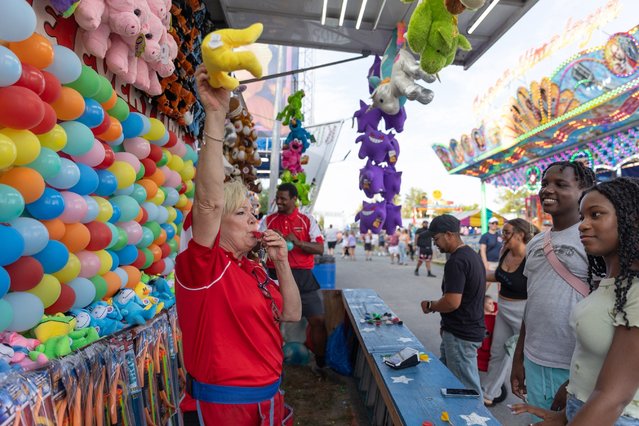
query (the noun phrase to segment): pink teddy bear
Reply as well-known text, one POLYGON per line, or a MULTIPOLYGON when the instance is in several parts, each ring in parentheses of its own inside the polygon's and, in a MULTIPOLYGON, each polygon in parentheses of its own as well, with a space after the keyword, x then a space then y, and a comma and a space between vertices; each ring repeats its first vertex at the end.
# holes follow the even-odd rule
POLYGON ((5 344, 5 353, 9 359, 8 362, 11 364, 17 364, 26 369, 30 369, 40 367, 48 362, 48 358, 43 354, 39 354, 35 360, 33 360, 29 357, 29 353, 35 349, 40 343, 40 341, 36 339, 28 339, 15 332, 4 332, 0 334, 0 344, 5 344))
POLYGON ((95 31, 101 23, 106 11, 106 7, 105 0, 81 0, 74 12, 74 16, 76 21, 81 28, 87 31, 95 31))
POLYGON ((149 30, 145 35, 145 47, 137 61, 137 71, 134 86, 154 96, 160 95, 163 92, 156 73, 151 64, 161 61, 162 49, 160 45, 163 35, 167 32, 159 18, 152 14, 149 18, 148 23, 149 30))
POLYGON ((293 139, 289 144, 288 149, 282 150, 282 168, 289 170, 292 174, 296 174, 301 172, 304 170, 301 166, 301 158, 303 145, 302 142, 297 139, 293 139))
POLYGON ((170 9, 171 11, 172 4, 171 0, 148 0, 148 4, 151 11, 155 16, 159 18, 161 22, 166 29, 170 29, 171 16, 170 9))

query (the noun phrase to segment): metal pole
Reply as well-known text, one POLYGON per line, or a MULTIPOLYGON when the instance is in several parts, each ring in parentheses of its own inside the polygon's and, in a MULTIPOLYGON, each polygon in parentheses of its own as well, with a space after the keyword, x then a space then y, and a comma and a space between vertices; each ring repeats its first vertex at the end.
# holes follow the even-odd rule
POLYGON ((481 221, 482 235, 488 231, 488 223, 486 201, 486 184, 484 180, 481 180, 480 195, 481 193, 481 221))
MULTIPOLYGON (((281 123, 275 118, 280 110, 282 101, 283 82, 283 78, 278 78, 276 82, 276 87, 274 103, 272 140, 271 143, 270 170, 270 175, 268 211, 269 213, 273 211, 279 175, 280 153, 280 131, 281 123)), ((284 46, 278 46, 278 56, 277 69, 278 73, 282 72, 284 68, 284 46)))

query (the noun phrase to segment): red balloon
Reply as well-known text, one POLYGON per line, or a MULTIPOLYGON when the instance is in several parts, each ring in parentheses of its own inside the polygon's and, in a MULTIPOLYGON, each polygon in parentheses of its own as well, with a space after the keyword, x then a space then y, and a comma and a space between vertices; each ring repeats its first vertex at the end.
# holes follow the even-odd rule
POLYGON ((38 95, 40 95, 44 92, 46 84, 45 78, 41 70, 32 65, 26 63, 22 63, 22 73, 20 79, 14 84, 17 86, 24 87, 33 91, 38 95))
POLYGON ((177 136, 174 132, 170 131, 168 131, 169 133, 169 138, 168 142, 164 145, 164 148, 168 148, 172 147, 176 145, 178 141, 177 136))
POLYGON ((186 185, 183 181, 182 183, 181 181, 180 186, 178 190, 178 193, 181 194, 185 193, 187 189, 186 185))
POLYGON ((105 169, 109 167, 114 163, 115 159, 115 155, 113 149, 108 145, 104 143, 102 143, 104 147, 105 151, 105 155, 104 159, 99 165, 95 166, 95 168, 100 169, 105 169))
POLYGON ((159 261, 152 263, 149 267, 145 269, 145 273, 149 274, 150 275, 157 275, 161 274, 164 270, 165 268, 165 264, 164 260, 159 260, 159 261))
POLYGON ((150 153, 147 158, 151 160, 156 163, 162 158, 162 151, 160 147, 156 145, 152 144, 151 143, 151 148, 150 153))
POLYGON ((45 113, 42 100, 32 91, 23 87, 11 86, 7 87, 0 87, 0 127, 7 127, 24 130, 29 129, 39 124, 43 118, 45 113))
POLYGON ((144 265, 146 262, 146 258, 144 253, 141 249, 137 249, 138 253, 136 260, 131 264, 136 268, 141 269, 144 265))
POLYGON ((40 95, 40 97, 44 102, 51 103, 58 99, 60 95, 61 91, 61 84, 57 77, 53 74, 49 72, 42 70, 41 71, 45 81, 45 86, 43 91, 40 95))
POLYGON ((111 120, 109 115, 108 114, 104 114, 104 118, 101 124, 91 129, 94 135, 98 135, 103 133, 109 129, 111 125, 111 120))
POLYGON ((164 243, 160 245, 160 247, 162 254, 161 258, 166 258, 171 253, 171 249, 168 243, 164 243))
POLYGON ((140 160, 144 167, 145 168, 144 177, 148 177, 154 174, 157 168, 156 162, 155 162, 148 158, 147 158, 140 160))
POLYGON ((27 256, 19 258, 15 263, 5 266, 10 278, 10 289, 13 291, 26 291, 33 288, 42 280, 44 273, 42 265, 35 259, 32 257, 27 256))
POLYGON ((61 283, 61 291, 60 295, 54 304, 45 309, 45 314, 52 315, 58 313, 63 313, 69 311, 72 307, 75 302, 75 291, 71 287, 64 283, 61 283))
POLYGON ((42 121, 36 126, 30 129, 34 134, 41 134, 46 133, 53 129, 57 121, 57 117, 55 111, 51 105, 47 103, 43 102, 42 104, 45 112, 42 121))
POLYGON ((140 225, 144 225, 148 220, 148 214, 146 210, 142 207, 140 207, 141 213, 142 211, 142 216, 139 220, 138 222, 140 225))
POLYGON ((92 221, 84 225, 88 228, 90 235, 90 239, 89 244, 86 246, 86 250, 95 251, 101 250, 106 248, 110 243, 112 238, 112 234, 110 228, 106 224, 96 221, 92 221))

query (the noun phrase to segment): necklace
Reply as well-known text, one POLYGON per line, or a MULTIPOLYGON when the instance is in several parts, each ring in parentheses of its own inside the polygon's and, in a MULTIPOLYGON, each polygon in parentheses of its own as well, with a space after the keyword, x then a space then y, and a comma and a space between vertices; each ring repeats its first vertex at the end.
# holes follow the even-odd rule
POLYGON ((465 245, 467 244, 463 243, 459 245, 451 252, 451 254, 455 252, 460 248, 464 246, 467 246, 465 245))

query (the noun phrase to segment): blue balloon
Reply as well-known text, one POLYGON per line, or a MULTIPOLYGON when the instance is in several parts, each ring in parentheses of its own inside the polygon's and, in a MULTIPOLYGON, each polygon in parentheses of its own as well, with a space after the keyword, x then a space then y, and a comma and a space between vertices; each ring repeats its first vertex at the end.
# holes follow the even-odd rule
POLYGON ((133 184, 129 186, 121 189, 116 190, 113 195, 117 196, 120 195, 126 195, 128 196, 132 194, 134 190, 134 186, 133 184))
POLYGON ((78 183, 80 179, 80 171, 77 164, 66 158, 60 158, 61 164, 60 171, 56 175, 45 180, 47 184, 57 189, 69 189, 78 183))
POLYGON ((119 259, 119 266, 129 265, 133 263, 136 259, 138 254, 137 248, 133 245, 127 245, 122 249, 115 252, 119 259))
POLYGON ((179 195, 178 191, 174 188, 170 187, 165 187, 165 191, 166 195, 165 199, 162 205, 166 207, 170 206, 174 206, 178 201, 179 199, 179 195))
POLYGON ((87 165, 80 163, 76 163, 80 173, 80 177, 78 182, 68 190, 76 193, 80 195, 88 195, 96 191, 99 185, 100 181, 98 175, 94 169, 87 165))
POLYGON ((165 223, 160 225, 161 228, 164 229, 167 235, 167 240, 173 239, 173 238, 175 235, 175 230, 172 226, 167 223, 165 223))
POLYGON ((90 196, 86 195, 82 196, 87 204, 87 212, 80 222, 84 224, 94 221, 97 217, 99 213, 99 206, 97 202, 90 196))
POLYGON ((10 277, 7 271, 2 267, 0 267, 0 298, 4 297, 4 295, 8 292, 10 285, 10 277))
POLYGON ((176 210, 176 218, 174 221, 175 224, 179 226, 182 222, 183 218, 183 215, 181 211, 180 210, 176 210))
POLYGON ((48 220, 53 219, 59 216, 63 213, 65 207, 63 198, 61 194, 53 188, 45 187, 43 194, 40 198, 33 202, 26 205, 26 208, 30 215, 39 220, 48 220))
POLYGON ((0 266, 8 265, 18 260, 24 250, 24 240, 21 234, 15 229, 9 226, 3 225, 0 224, 0 240, 2 243, 3 247, 0 251, 0 266))
POLYGON ((131 112, 127 118, 121 122, 122 126, 123 132, 122 132, 124 139, 136 137, 140 136, 148 132, 148 129, 145 133, 145 120, 149 123, 148 127, 150 128, 150 123, 146 117, 139 113, 131 112))
POLYGON ((53 45, 54 53, 54 62, 48 67, 45 70, 55 75, 59 80, 61 84, 68 84, 73 82, 80 77, 82 70, 82 65, 78 56, 75 52, 66 47, 59 45, 53 45))
POLYGON ((121 213, 119 206, 116 204, 110 203, 112 204, 113 212, 112 216, 109 220, 110 223, 114 224, 120 221, 121 213))
POLYGON ((0 13, 0 40, 9 41, 22 41, 30 37, 35 30, 36 26, 36 15, 29 3, 24 0, 2 0, 2 13, 0 13))
POLYGON ((103 196, 109 196, 113 194, 117 189, 118 184, 117 179, 114 174, 107 170, 96 170, 99 180, 99 184, 95 191, 94 191, 96 195, 103 196))
POLYGON ((91 98, 85 98, 85 108, 84 113, 76 120, 91 128, 99 126, 103 122, 105 113, 103 108, 100 103, 95 100, 91 98))
POLYGON ((106 250, 109 255, 111 256, 112 260, 112 265, 110 269, 110 271, 115 271, 115 270, 120 264, 120 260, 118 256, 115 251, 111 250, 106 250))
POLYGON ((0 46, 0 87, 10 86, 19 80, 22 72, 22 68, 21 63, 17 56, 9 49, 3 46, 0 46))
POLYGON ((124 136, 123 134, 119 134, 121 135, 116 139, 114 141, 110 141, 109 144, 112 148, 115 146, 121 146, 124 140, 124 136))
POLYGON ((62 269, 68 261, 69 257, 69 252, 65 245, 58 241, 54 240, 50 240, 42 251, 33 255, 33 256, 42 266, 45 273, 50 274, 54 273, 62 269))
POLYGON ((162 224, 167 222, 169 213, 167 209, 163 206, 158 206, 158 214, 155 220, 159 223, 162 224))
POLYGON ((145 248, 149 246, 154 240, 154 236, 152 232, 149 228, 143 226, 142 228, 143 234, 142 238, 136 245, 136 247, 141 248, 145 248))
POLYGON ((49 234, 47 228, 39 221, 35 219, 23 217, 19 217, 10 222, 10 224, 14 229, 20 233, 24 241, 24 248, 22 254, 24 256, 30 256, 43 250, 49 241, 49 234))

